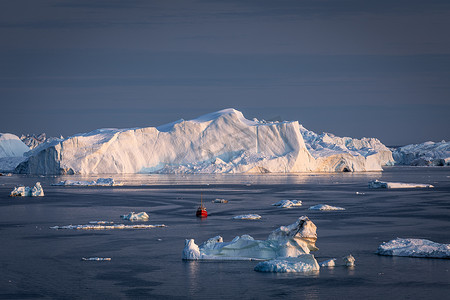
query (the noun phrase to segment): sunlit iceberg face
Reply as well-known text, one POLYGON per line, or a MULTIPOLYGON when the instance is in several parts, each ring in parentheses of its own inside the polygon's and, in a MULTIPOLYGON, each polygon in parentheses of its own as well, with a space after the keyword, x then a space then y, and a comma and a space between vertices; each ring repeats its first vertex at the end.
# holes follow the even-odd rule
POLYGON ((183 251, 183 259, 192 260, 198 259, 221 260, 264 260, 282 257, 297 257, 304 254, 308 254, 312 251, 319 250, 315 245, 317 238, 315 225, 308 217, 303 216, 294 223, 287 226, 282 226, 271 233, 267 240, 256 240, 248 235, 237 236, 230 242, 223 242, 222 237, 218 236, 209 239, 198 247, 193 240, 186 240, 185 247, 183 251))

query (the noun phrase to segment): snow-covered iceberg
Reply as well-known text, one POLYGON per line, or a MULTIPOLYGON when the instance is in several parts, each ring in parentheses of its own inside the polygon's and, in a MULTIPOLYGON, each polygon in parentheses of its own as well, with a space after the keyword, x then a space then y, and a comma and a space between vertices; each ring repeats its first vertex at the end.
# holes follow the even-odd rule
POLYGON ((24 154, 31 149, 26 145, 15 135, 7 133, 0 133, 0 171, 7 172, 13 171, 19 164, 25 160, 24 154))
POLYGON ((126 215, 122 215, 121 218, 125 220, 134 221, 148 221, 149 219, 149 217, 147 213, 145 212, 136 213, 134 212, 130 212, 130 213, 126 215))
POLYGON ((44 192, 40 182, 37 182, 34 187, 30 188, 30 187, 21 186, 15 187, 13 191, 10 194, 11 197, 26 196, 31 196, 35 197, 40 196, 44 196, 44 192))
POLYGON ((401 165, 424 166, 450 166, 450 142, 443 141, 439 142, 433 142, 429 141, 424 143, 407 145, 396 149, 393 152, 393 157, 396 164, 401 165))
POLYGON ((297 207, 302 206, 302 201, 300 200, 282 200, 272 204, 274 206, 278 206, 282 208, 286 208, 297 207))
POLYGON ((312 206, 308 209, 311 210, 329 211, 341 210, 345 210, 345 208, 340 207, 332 206, 325 204, 317 204, 319 205, 312 206))
POLYGON ((437 243, 424 239, 410 239, 398 238, 382 244, 378 247, 377 253, 380 255, 397 256, 417 257, 424 258, 450 258, 450 244, 443 244, 437 243))
POLYGON ((304 216, 298 219, 295 223, 287 226, 282 226, 272 232, 266 240, 254 240, 250 235, 237 236, 230 242, 224 242, 222 236, 217 236, 209 239, 199 246, 191 239, 186 240, 182 255, 182 259, 189 260, 266 260, 284 257, 297 257, 319 249, 315 245, 317 238, 316 227, 312 221, 310 221, 308 217, 304 216))
POLYGON ((368 187, 372 189, 385 188, 393 189, 404 188, 433 188, 434 186, 430 184, 426 184, 408 183, 387 182, 385 182, 376 180, 368 182, 368 187))
POLYGON ((233 219, 242 220, 256 220, 261 219, 261 216, 257 214, 244 214, 246 215, 242 215, 234 216, 233 219))
POLYGON ((188 121, 180 120, 163 126, 155 127, 124 129, 100 129, 87 133, 79 134, 63 140, 50 143, 44 143, 29 152, 28 158, 16 168, 16 172, 28 174, 107 174, 130 173, 266 173, 313 172, 370 171, 381 170, 381 166, 391 162, 391 152, 375 139, 364 139, 360 140, 335 137, 328 142, 326 138, 322 137, 323 142, 311 138, 297 121, 269 122, 246 119, 238 110, 226 109, 188 121), (342 142, 346 149, 330 151, 334 144, 342 142), (309 146, 305 143, 304 136, 308 136, 309 146), (321 145, 321 150, 314 145, 321 145))
POLYGON ((255 271, 264 272, 289 273, 290 272, 302 272, 317 271, 320 269, 319 265, 316 260, 312 254, 304 254, 297 257, 291 257, 279 258, 261 262, 256 265, 254 269, 255 271))
POLYGON ((53 184, 55 186, 118 186, 123 184, 115 182, 113 178, 98 178, 98 179, 90 181, 84 181, 66 180, 53 184))

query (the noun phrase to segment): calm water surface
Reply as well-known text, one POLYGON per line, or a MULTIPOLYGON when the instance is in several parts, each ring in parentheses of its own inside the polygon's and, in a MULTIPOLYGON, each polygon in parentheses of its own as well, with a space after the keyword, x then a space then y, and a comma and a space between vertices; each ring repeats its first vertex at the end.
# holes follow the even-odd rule
POLYGON ((375 252, 379 244, 397 237, 429 239, 441 243, 450 243, 450 168, 427 168, 391 167, 380 173, 370 173, 263 175, 151 175, 112 176, 126 185, 117 187, 59 187, 50 185, 64 179, 91 180, 96 177, 32 177, 22 176, 0 177, 0 299, 42 298, 47 299, 117 299, 194 298, 198 299, 231 298, 259 299, 268 298, 299 299, 382 299, 448 298, 450 293, 450 260, 377 256, 375 252), (180 260, 185 238, 194 238, 198 244, 215 235, 221 235, 227 242, 237 235, 248 234, 257 239, 266 239, 270 232, 281 225, 292 224, 301 215, 307 215, 317 226, 319 251, 314 253, 319 262, 331 258, 338 258, 336 267, 332 269, 322 268, 320 272, 304 274, 282 274, 253 272, 256 262, 185 262, 180 260), (149 224, 164 224, 168 227, 145 230, 120 230, 98 231, 56 230, 48 228, 55 225, 84 224, 98 219, 123 223, 119 216, 131 211, 147 211, 150 216, 149 224), (367 188, 368 181, 375 179, 390 181, 434 184, 434 189, 372 190, 367 188), (37 181, 42 182, 46 197, 30 198, 9 198, 9 194, 15 185, 22 184, 32 186, 37 181), (303 207, 288 209, 278 208, 270 205, 282 199, 303 200, 303 207), (194 214, 202 193, 210 216, 205 220, 198 220, 194 214), (308 211, 309 207, 318 204, 326 204, 344 207, 346 211, 328 212, 308 211), (233 216, 244 213, 259 213, 263 219, 255 221, 231 220, 233 216), (351 269, 341 266, 341 257, 351 253, 356 259, 356 266, 351 269), (112 257, 111 261, 82 261, 81 257, 112 257), (214 198, 229 199, 229 204, 212 204, 214 198))

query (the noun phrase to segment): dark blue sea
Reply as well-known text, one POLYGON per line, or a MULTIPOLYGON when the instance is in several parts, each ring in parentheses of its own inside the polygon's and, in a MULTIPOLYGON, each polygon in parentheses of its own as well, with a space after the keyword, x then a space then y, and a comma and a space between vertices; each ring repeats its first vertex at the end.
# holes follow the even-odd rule
POLYGON ((448 299, 450 292, 450 260, 378 256, 375 252, 381 243, 398 237, 427 239, 441 243, 450 243, 450 167, 389 167, 384 172, 326 174, 202 175, 142 175, 110 176, 125 185, 113 187, 67 187, 50 185, 61 180, 91 180, 97 177, 68 176, 48 177, 12 175, 0 177, 0 299, 212 299, 448 299), (337 266, 331 269, 323 268, 317 273, 260 273, 253 270, 257 262, 245 261, 212 262, 208 261, 187 262, 180 260, 185 238, 194 238, 198 245, 212 236, 221 235, 226 242, 238 235, 248 234, 257 239, 266 239, 270 232, 282 225, 289 225, 305 214, 317 225, 318 240, 316 244, 320 249, 313 253, 319 262, 336 257, 337 266), (146 224, 166 224, 164 228, 124 230, 54 230, 52 226, 87 224, 91 221, 110 221, 128 224, 119 217, 132 211, 149 213, 150 219, 146 224), (368 188, 368 182, 374 179, 397 182, 434 184, 432 189, 409 189, 375 190, 368 188), (13 198, 8 196, 16 184, 33 186, 37 181, 41 182, 46 196, 13 198), (286 209, 270 205, 284 199, 303 200, 303 207, 286 209), (309 211, 309 207, 317 204, 326 204, 343 207, 346 211, 309 211), (209 216, 204 221, 194 215, 202 194, 209 216), (261 214, 262 220, 231 220, 233 216, 246 213, 261 214), (356 258, 356 266, 352 268, 343 267, 341 257, 351 254, 356 258), (112 261, 82 261, 83 257, 110 257, 112 261), (230 201, 226 204, 217 204, 210 202, 218 197, 230 201))

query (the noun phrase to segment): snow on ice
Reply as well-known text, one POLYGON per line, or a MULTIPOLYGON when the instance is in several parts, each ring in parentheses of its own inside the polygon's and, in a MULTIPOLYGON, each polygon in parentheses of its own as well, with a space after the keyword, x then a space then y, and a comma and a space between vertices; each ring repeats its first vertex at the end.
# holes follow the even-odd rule
POLYGON ((261 216, 257 214, 244 214, 246 215, 241 215, 235 216, 231 219, 246 220, 254 220, 261 219, 261 216))
POLYGON ((126 215, 122 215, 121 218, 125 220, 134 221, 148 221, 149 219, 149 217, 147 213, 145 212, 136 213, 134 212, 130 212, 130 213, 126 215))
POLYGON ((377 253, 380 255, 395 256, 417 257, 422 258, 450 258, 450 244, 442 244, 423 239, 398 238, 382 244, 378 247, 377 253))
POLYGON ((312 206, 308 209, 310 210, 314 210, 329 211, 341 210, 345 210, 345 208, 332 206, 324 204, 317 204, 319 205, 312 206))
POLYGON ((11 197, 24 196, 34 196, 32 197, 40 196, 44 196, 44 192, 40 182, 37 182, 34 187, 30 188, 30 187, 21 186, 15 187, 13 191, 10 194, 11 197))
POLYGON ((278 206, 284 208, 298 207, 302 205, 302 201, 298 200, 282 200, 277 202, 271 205, 276 206, 278 206))
POLYGON ((386 182, 378 181, 379 180, 369 181, 368 187, 373 189, 382 188, 388 188, 392 189, 397 188, 433 188, 434 186, 430 184, 426 184, 406 183, 386 182))

